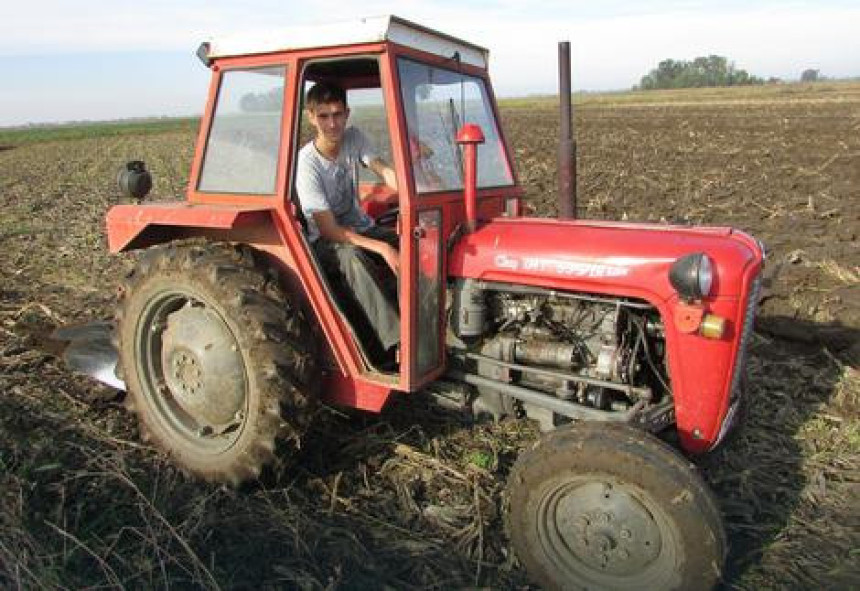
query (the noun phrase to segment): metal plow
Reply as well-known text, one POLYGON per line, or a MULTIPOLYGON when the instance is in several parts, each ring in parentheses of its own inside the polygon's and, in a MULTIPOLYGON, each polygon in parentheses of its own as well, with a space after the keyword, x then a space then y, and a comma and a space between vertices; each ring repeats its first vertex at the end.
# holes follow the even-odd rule
POLYGON ((68 367, 78 373, 87 375, 111 387, 122 391, 126 389, 124 381, 117 376, 118 353, 111 340, 113 325, 108 322, 91 322, 91 323, 59 327, 51 335, 51 339, 68 343, 63 352, 63 358, 68 367))

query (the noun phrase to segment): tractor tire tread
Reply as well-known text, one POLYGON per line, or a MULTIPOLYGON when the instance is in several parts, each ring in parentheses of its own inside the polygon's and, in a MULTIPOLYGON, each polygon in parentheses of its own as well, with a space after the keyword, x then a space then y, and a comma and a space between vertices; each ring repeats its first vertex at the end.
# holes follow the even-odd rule
MULTIPOLYGON (((664 495, 669 483, 677 483, 679 494, 669 502, 678 519, 695 521, 695 526, 684 526, 685 531, 707 532, 704 539, 684 540, 693 544, 690 552, 703 552, 702 557, 691 557, 698 565, 709 562, 709 569, 689 569, 682 573, 682 584, 677 589, 696 587, 706 589, 709 581, 715 584, 720 578, 727 547, 727 540, 718 505, 712 493, 691 463, 668 444, 642 430, 625 424, 585 422, 574 423, 546 434, 520 455, 509 473, 503 504, 504 527, 519 557, 545 588, 594 588, 594 580, 579 584, 575 581, 559 582, 536 554, 541 553, 534 539, 523 533, 531 527, 527 506, 533 506, 535 499, 530 495, 541 483, 565 471, 577 474, 606 473, 625 475, 643 473, 645 481, 663 486, 663 490, 654 497, 664 495)), ((641 583, 634 581, 632 588, 641 583)))
POLYGON ((120 287, 113 340, 119 351, 123 326, 134 304, 134 296, 143 285, 158 275, 171 274, 187 277, 189 282, 202 282, 218 297, 219 305, 235 317, 236 325, 242 327, 240 343, 250 371, 255 373, 259 400, 256 416, 245 418, 252 432, 235 453, 225 453, 224 465, 202 466, 185 461, 185 454, 177 452, 165 434, 155 432, 147 419, 146 403, 131 392, 126 398, 126 407, 138 414, 141 438, 158 442, 167 453, 174 456, 183 469, 205 479, 235 485, 258 477, 265 466, 273 462, 280 442, 296 447, 316 412, 316 365, 312 347, 312 332, 304 314, 289 314, 298 308, 271 272, 261 266, 249 247, 214 242, 205 244, 159 246, 144 252, 134 270, 125 278, 120 287))

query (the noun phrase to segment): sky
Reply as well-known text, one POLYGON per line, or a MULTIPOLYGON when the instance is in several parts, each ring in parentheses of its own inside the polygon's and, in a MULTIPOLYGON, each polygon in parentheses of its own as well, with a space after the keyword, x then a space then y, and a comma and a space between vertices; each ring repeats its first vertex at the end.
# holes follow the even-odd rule
POLYGON ((700 55, 720 54, 753 75, 795 80, 805 68, 815 68, 828 77, 860 77, 860 0, 777 1, 773 0, 658 0, 647 2, 624 0, 412 0, 355 2, 294 0, 77 0, 0 0, 0 126, 157 116, 200 115, 206 96, 209 72, 193 54, 202 41, 222 35, 354 19, 391 13, 490 49, 490 69, 496 94, 502 97, 557 93, 558 86, 558 41, 570 41, 573 90, 618 90, 632 87, 664 58, 691 60, 700 55))

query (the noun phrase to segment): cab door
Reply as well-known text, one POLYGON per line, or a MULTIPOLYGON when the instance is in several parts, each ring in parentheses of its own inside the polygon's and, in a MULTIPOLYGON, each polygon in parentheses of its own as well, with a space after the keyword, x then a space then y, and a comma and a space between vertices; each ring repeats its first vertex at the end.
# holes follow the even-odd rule
MULTIPOLYGON (((303 102, 307 93, 317 82, 328 81, 345 90, 348 110, 347 126, 361 131, 368 153, 397 168, 388 113, 390 109, 381 79, 379 54, 359 53, 353 55, 301 60, 300 93, 295 107, 298 119, 296 153, 313 139, 314 129, 307 120, 303 102)), ((366 404, 343 399, 337 401, 368 409, 380 405, 391 389, 404 389, 408 365, 392 363, 388 352, 383 350, 366 315, 349 292, 352 286, 326 277, 311 251, 315 272, 337 324, 337 330, 327 331, 333 350, 341 353, 340 365, 346 380, 351 383, 342 389, 366 390, 363 395, 375 400, 366 404)), ((398 213, 399 191, 389 187, 364 164, 357 164, 347 172, 357 187, 361 207, 380 225, 389 226, 399 234, 398 213)), ((395 279, 386 265, 372 265, 371 272, 378 271, 386 292, 393 291, 395 279)), ((397 302, 401 319, 409 317, 403 313, 403 303, 397 302)), ((293 190, 294 204, 299 207, 298 196, 293 190)), ((401 344, 405 332, 401 323, 401 344)), ((403 237, 399 236, 401 255, 403 237)), ((405 359, 401 349, 400 360, 405 359)), ((409 266, 401 262, 401 267, 409 266)))
POLYGON ((392 138, 393 158, 398 178, 398 191, 400 198, 400 213, 398 224, 401 241, 400 303, 401 307, 401 388, 413 392, 438 377, 445 369, 444 341, 445 281, 444 262, 445 226, 442 207, 431 202, 422 202, 417 195, 423 179, 415 174, 416 136, 408 124, 415 105, 414 86, 402 87, 404 83, 396 54, 386 54, 381 72, 392 138))
POLYGON ((494 101, 485 70, 459 61, 402 49, 391 61, 399 109, 398 136, 405 166, 402 175, 409 182, 401 191, 401 202, 408 202, 403 218, 403 234, 408 234, 408 269, 404 276, 408 281, 407 298, 411 323, 407 337, 410 344, 410 385, 412 389, 443 372, 445 364, 445 314, 447 271, 447 245, 464 231, 464 168, 463 153, 456 140, 459 131, 466 123, 478 125, 486 138, 477 151, 478 210, 482 219, 489 219, 502 213, 507 198, 516 197, 518 191, 506 145, 501 134, 494 101))

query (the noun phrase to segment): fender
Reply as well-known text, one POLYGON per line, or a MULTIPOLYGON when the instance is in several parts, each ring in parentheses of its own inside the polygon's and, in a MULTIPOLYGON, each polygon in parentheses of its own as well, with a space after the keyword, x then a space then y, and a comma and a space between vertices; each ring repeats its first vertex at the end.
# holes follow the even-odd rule
POLYGON ((107 214, 106 221, 110 253, 116 253, 146 247, 170 241, 180 237, 186 237, 204 234, 213 230, 232 231, 241 228, 271 226, 271 219, 275 212, 274 208, 244 205, 223 205, 195 204, 184 202, 154 203, 136 205, 126 204, 112 207, 107 214))
POLYGON ((761 269, 763 254, 759 244, 747 235, 731 228, 692 228, 663 225, 608 223, 579 220, 560 220, 517 218, 495 218, 458 240, 449 255, 449 276, 520 284, 565 291, 628 297, 646 301, 657 309, 664 321, 670 373, 675 403, 676 422, 682 445, 688 452, 705 452, 718 442, 721 425, 728 411, 733 375, 752 286, 761 269), (714 263, 714 279, 711 296, 701 303, 707 311, 725 318, 727 328, 722 338, 715 340, 681 330, 673 313, 681 301, 669 281, 669 268, 679 257, 696 252, 708 253, 714 263))

